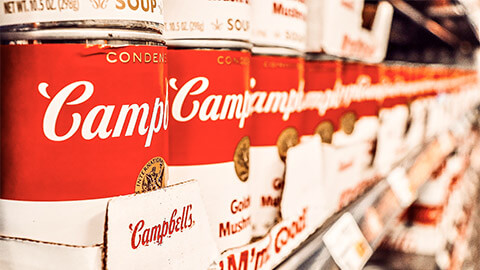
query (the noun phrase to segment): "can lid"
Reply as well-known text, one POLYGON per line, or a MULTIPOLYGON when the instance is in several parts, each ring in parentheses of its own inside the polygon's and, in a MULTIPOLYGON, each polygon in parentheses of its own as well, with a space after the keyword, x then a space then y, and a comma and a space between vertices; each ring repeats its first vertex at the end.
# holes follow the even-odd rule
POLYGON ((110 20, 133 21, 148 22, 164 26, 163 9, 163 0, 118 0, 114 1, 102 0, 72 0, 66 1, 44 0, 18 1, 0 0, 0 6, 4 7, 0 11, 0 26, 12 26, 26 24, 49 22, 67 22, 90 20, 110 20))
POLYGON ((303 56, 305 55, 301 52, 297 50, 288 48, 280 47, 255 46, 251 49, 253 54, 264 55, 285 56, 292 56, 296 57, 303 56))
POLYGON ((311 61, 341 61, 341 58, 336 56, 331 55, 324 53, 307 53, 306 56, 306 60, 311 61))

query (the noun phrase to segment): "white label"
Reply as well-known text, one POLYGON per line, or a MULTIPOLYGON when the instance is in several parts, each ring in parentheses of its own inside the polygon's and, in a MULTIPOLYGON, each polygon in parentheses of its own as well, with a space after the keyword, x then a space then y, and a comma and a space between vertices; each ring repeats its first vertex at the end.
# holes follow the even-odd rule
POLYGON ((400 204, 403 208, 407 207, 414 201, 415 197, 415 191, 411 187, 410 182, 403 167, 396 168, 388 175, 387 180, 390 185, 392 190, 398 199, 400 204))
POLYGON ((305 50, 306 36, 306 18, 307 10, 304 1, 292 0, 251 0, 253 9, 252 28, 252 41, 255 45, 287 47, 301 51, 305 50))
POLYGON ((325 234, 323 240, 333 259, 342 270, 357 270, 362 269, 365 264, 372 254, 373 252, 367 241, 363 235, 351 214, 347 212, 339 218, 325 234))
POLYGON ((190 179, 198 180, 202 197, 211 227, 210 232, 215 239, 220 252, 229 248, 241 246, 247 244, 251 239, 252 232, 251 225, 251 213, 250 215, 251 199, 248 189, 248 182, 241 182, 235 172, 233 162, 224 162, 226 163, 190 166, 169 166, 169 183, 176 183, 190 179))
POLYGON ((226 1, 202 0, 165 0, 165 15, 166 39, 210 39, 241 40, 250 41, 251 24, 250 20, 251 14, 251 7, 248 0, 226 1))
POLYGON ((0 26, 28 23, 59 21, 92 20, 114 20, 143 21, 163 24, 163 0, 70 0, 66 1, 60 0, 0 0, 0 6, 4 8, 0 12, 0 26))
POLYGON ((266 146, 260 147, 250 146, 250 154, 249 181, 252 202, 251 206, 253 234, 255 236, 264 236, 268 231, 280 217, 280 206, 282 191, 283 191, 285 166, 284 162, 280 159, 277 146, 266 146))
POLYGON ((106 265, 108 269, 148 269, 153 267, 161 269, 206 269, 218 254, 215 244, 210 234, 208 221, 201 198, 198 184, 195 180, 144 194, 114 198, 109 202, 108 209, 107 243, 106 265))

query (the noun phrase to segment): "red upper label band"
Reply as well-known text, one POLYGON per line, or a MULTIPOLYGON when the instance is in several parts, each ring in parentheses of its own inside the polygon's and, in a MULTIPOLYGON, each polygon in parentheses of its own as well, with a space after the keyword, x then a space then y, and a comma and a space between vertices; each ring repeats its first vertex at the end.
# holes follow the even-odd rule
POLYGON ((170 138, 169 146, 171 150, 169 158, 169 165, 198 165, 233 161, 235 149, 240 140, 249 134, 244 122, 248 116, 247 103, 249 92, 250 64, 251 54, 247 51, 211 50, 177 49, 169 49, 169 100, 171 108, 171 118, 169 130, 170 138))
POLYGON ((134 46, 114 47, 102 45, 89 46, 81 44, 49 44, 45 45, 1 45, 1 64, 5 67, 1 71, 2 182, 1 197, 8 199, 31 200, 66 200, 89 199, 134 193, 136 180, 144 165, 152 158, 158 156, 166 157, 168 151, 167 132, 169 113, 166 83, 166 48, 159 46, 134 46))

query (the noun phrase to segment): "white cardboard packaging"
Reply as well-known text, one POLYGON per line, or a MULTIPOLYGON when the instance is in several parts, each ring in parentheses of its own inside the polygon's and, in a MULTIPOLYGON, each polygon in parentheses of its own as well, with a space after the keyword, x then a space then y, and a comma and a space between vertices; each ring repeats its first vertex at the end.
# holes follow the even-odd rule
POLYGON ((210 224, 210 232, 214 237, 220 253, 228 248, 241 246, 250 242, 252 233, 250 208, 251 198, 249 195, 248 182, 242 182, 235 173, 233 161, 221 163, 204 165, 186 166, 169 166, 169 183, 179 183, 188 179, 194 179, 198 180, 199 189, 203 200, 210 224))
POLYGON ((103 239, 106 209, 108 199, 55 202, 39 202, 8 200, 0 200, 0 236, 23 238, 39 241, 55 243, 60 243, 69 245, 86 246, 98 245, 103 243, 103 239))
POLYGON ((404 139, 404 145, 403 147, 405 150, 403 154, 407 154, 415 148, 419 146, 423 143, 425 133, 426 113, 426 103, 423 99, 413 101, 410 105, 410 115, 411 123, 408 131, 404 139))
POLYGON ((252 216, 253 236, 264 236, 268 231, 280 218, 279 211, 284 183, 285 163, 280 159, 277 146, 250 146, 250 173, 249 180, 252 210, 251 214, 252 216))
POLYGON ((218 254, 210 229, 199 191, 198 182, 192 181, 177 185, 140 195, 118 197, 111 200, 108 206, 108 215, 106 237, 106 269, 147 269, 153 266, 163 269, 206 269, 218 254))
POLYGON ((51 244, 26 240, 4 238, 0 237, 0 269, 9 269, 22 270, 39 269, 60 270, 67 269, 90 270, 98 270, 102 269, 102 246, 98 246, 80 247, 56 244, 51 244))
MULTIPOLYGON (((205 269, 219 254, 209 228, 208 218, 205 212, 197 181, 189 181, 159 190, 141 194, 102 199, 103 207, 102 221, 89 223, 89 214, 84 221, 78 215, 74 220, 62 207, 58 207, 57 216, 51 214, 55 212, 55 206, 50 204, 48 212, 44 211, 35 214, 30 224, 41 223, 39 228, 45 228, 40 237, 59 242, 51 242, 31 238, 40 236, 33 234, 33 229, 24 233, 17 231, 15 236, 0 236, 0 269, 84 269, 91 270, 104 269, 104 262, 109 269, 132 269, 138 267, 145 269, 153 266, 163 269, 205 269), (89 231, 98 238, 95 232, 101 231, 101 241, 96 244, 84 245, 78 244, 87 238, 79 239, 89 231), (57 229, 62 232, 46 233, 48 225, 52 225, 52 231, 57 229), (163 230, 163 222, 168 222, 168 232, 163 230), (61 242, 76 240, 77 244, 66 244, 61 242), (156 242, 159 238, 158 232, 162 237, 162 243, 156 242), (75 237, 76 230, 81 233, 75 237), (50 224, 48 218, 53 218, 50 224)), ((7 215, 9 226, 18 221, 11 215, 7 215)), ((2 213, 6 209, 5 202, 2 202, 2 213)), ((97 204, 96 209, 102 209, 97 204)))
POLYGON ((329 207, 335 211, 342 207, 346 203, 343 198, 347 191, 354 190, 363 180, 369 169, 372 159, 371 150, 378 126, 378 117, 361 117, 355 124, 354 132, 348 136, 342 131, 338 131, 333 134, 332 144, 322 144, 323 159, 324 165, 324 180, 327 184, 329 207))
POLYGON ((386 175, 391 170, 393 165, 402 157, 399 154, 406 152, 403 149, 403 141, 408 115, 408 108, 403 104, 401 105, 397 105, 392 108, 385 108, 381 110, 379 114, 380 124, 378 135, 377 148, 374 164, 377 169, 382 175, 386 175))
POLYGON ((370 62, 380 62, 385 57, 393 14, 393 8, 388 2, 381 2, 377 9, 371 31, 362 28, 362 13, 364 1, 360 0, 333 1, 327 0, 313 1, 306 1, 309 9, 308 21, 307 52, 320 52, 325 51, 327 54, 370 62), (321 29, 317 28, 320 24, 321 29))
POLYGON ((285 184, 280 207, 282 218, 287 220, 296 218, 305 208, 311 209, 315 214, 310 217, 312 224, 320 225, 329 216, 334 213, 328 206, 328 187, 323 174, 323 160, 321 139, 318 134, 313 136, 305 136, 301 138, 300 144, 289 149, 287 153, 285 181, 285 184))

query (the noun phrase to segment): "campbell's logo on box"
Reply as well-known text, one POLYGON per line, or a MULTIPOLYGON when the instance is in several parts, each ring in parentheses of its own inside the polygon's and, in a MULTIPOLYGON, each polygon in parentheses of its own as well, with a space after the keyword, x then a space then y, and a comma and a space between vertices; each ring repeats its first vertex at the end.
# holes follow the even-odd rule
POLYGON ((192 213, 192 204, 182 207, 182 215, 177 217, 179 213, 178 209, 174 209, 171 214, 166 217, 162 222, 150 227, 146 227, 144 219, 140 219, 138 222, 130 223, 128 227, 132 233, 131 234, 131 248, 136 249, 142 246, 149 246, 150 243, 161 245, 165 238, 172 238, 176 233, 180 233, 187 229, 189 229, 195 224, 192 213))
POLYGON ((197 181, 190 181, 155 191, 142 194, 115 198, 109 202, 107 210, 106 245, 106 266, 110 269, 119 269, 144 267, 148 268, 155 264, 158 268, 173 269, 207 269, 209 264, 218 256, 217 248, 210 233, 209 225, 197 181))

